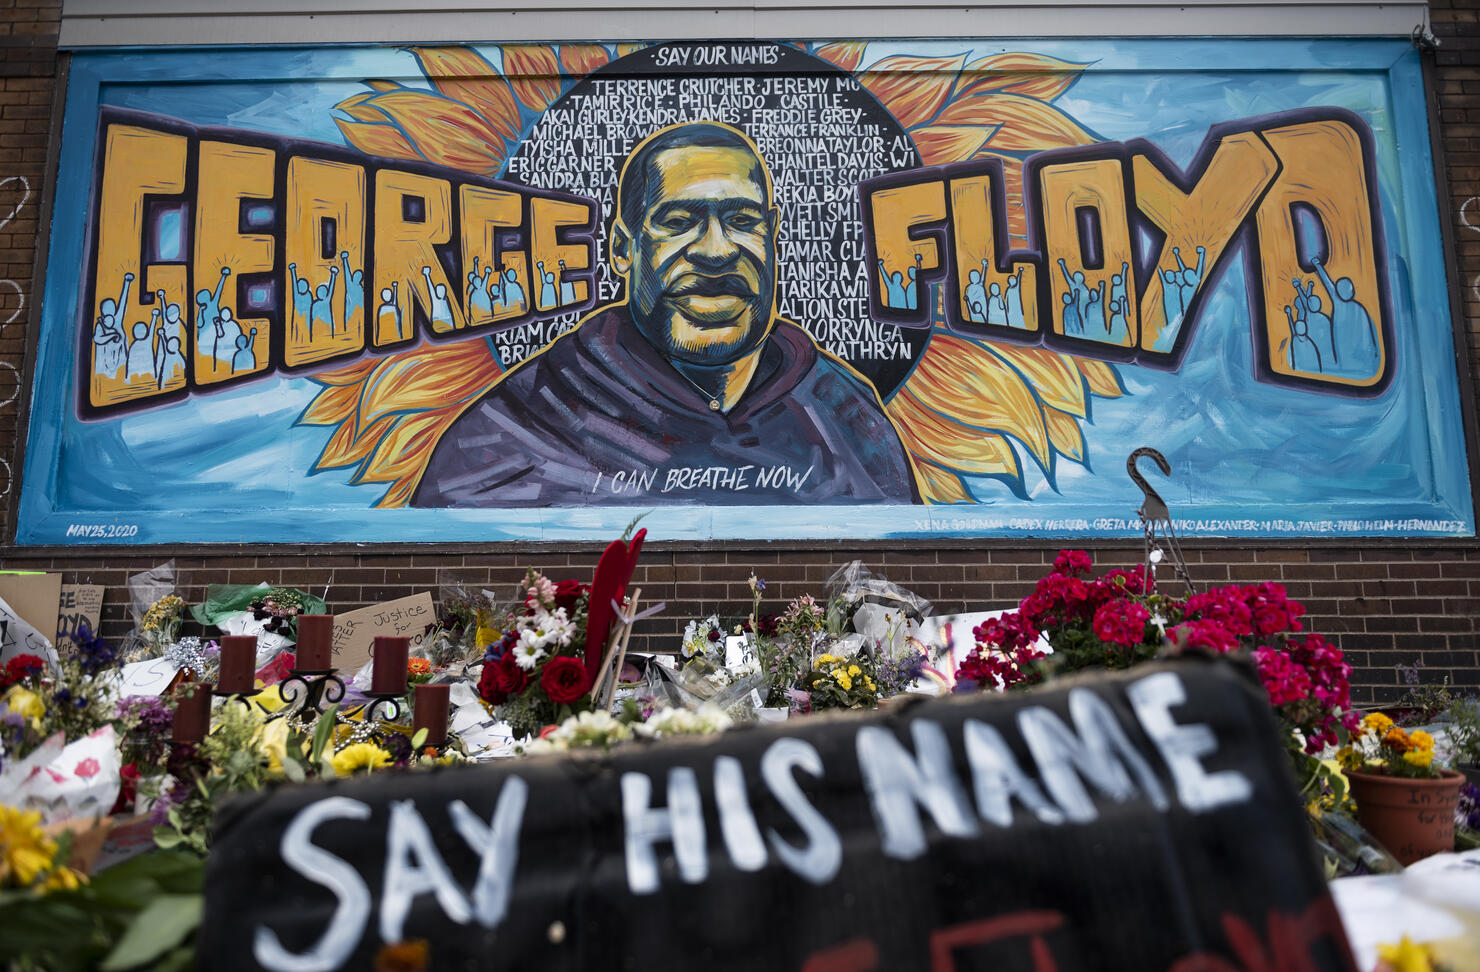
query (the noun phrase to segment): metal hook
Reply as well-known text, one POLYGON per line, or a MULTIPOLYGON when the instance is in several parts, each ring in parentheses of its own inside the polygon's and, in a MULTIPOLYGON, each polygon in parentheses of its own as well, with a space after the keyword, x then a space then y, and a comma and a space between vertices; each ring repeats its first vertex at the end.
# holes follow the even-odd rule
POLYGON ((1157 465, 1163 474, 1169 477, 1172 470, 1167 459, 1156 449, 1149 447, 1142 447, 1133 451, 1127 459, 1126 466, 1130 478, 1143 492, 1145 499, 1138 513, 1146 521, 1170 521, 1169 510, 1164 500, 1149 484, 1136 467, 1138 460, 1143 457, 1150 457, 1157 465))

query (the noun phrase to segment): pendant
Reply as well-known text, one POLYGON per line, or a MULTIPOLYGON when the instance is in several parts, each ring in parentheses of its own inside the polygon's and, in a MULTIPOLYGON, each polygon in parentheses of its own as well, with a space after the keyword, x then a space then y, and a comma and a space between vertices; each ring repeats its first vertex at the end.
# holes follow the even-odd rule
POLYGON ((721 406, 719 400, 711 399, 709 403, 709 407, 711 411, 719 411, 721 406))

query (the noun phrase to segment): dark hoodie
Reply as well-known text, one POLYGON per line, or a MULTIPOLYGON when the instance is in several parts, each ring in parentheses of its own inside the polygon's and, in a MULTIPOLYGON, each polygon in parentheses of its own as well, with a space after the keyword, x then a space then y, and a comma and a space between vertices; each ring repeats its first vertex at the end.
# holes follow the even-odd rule
POLYGON ((779 318, 766 342, 749 387, 729 414, 709 410, 708 401, 635 329, 623 304, 602 309, 510 372, 452 425, 436 447, 411 504, 420 507, 506 507, 682 503, 720 505, 911 503, 919 501, 905 451, 873 388, 836 358, 821 352, 801 327, 779 318))

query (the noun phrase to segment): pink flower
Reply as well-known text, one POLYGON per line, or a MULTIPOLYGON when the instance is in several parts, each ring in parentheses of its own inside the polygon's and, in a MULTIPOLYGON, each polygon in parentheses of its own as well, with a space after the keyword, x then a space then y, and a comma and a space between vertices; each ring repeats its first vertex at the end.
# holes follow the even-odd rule
POLYGON ((1053 565, 1056 572, 1062 575, 1071 576, 1086 574, 1093 568, 1092 560, 1086 552, 1081 550, 1061 550, 1055 560, 1053 565))
POLYGON ((1237 650, 1240 646, 1239 641, 1219 622, 1207 620, 1192 620, 1178 625, 1169 632, 1169 638, 1179 651, 1199 649, 1221 654, 1226 654, 1237 650))
POLYGON ((74 775, 78 777, 86 779, 95 775, 101 770, 98 761, 94 758, 90 757, 84 759, 79 762, 74 770, 74 775))
POLYGON ((1092 624, 1093 631, 1100 640, 1126 647, 1132 647, 1142 642, 1145 636, 1145 627, 1150 618, 1150 613, 1144 605, 1131 601, 1110 601, 1101 606, 1095 613, 1092 624))

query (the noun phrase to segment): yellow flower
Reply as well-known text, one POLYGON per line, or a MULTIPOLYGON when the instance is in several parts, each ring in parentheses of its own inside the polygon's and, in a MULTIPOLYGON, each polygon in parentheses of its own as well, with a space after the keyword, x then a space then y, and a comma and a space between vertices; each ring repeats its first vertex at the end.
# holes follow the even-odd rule
POLYGON ((391 760, 390 754, 374 744, 361 742, 349 745, 335 754, 331 759, 331 764, 338 775, 349 775, 359 769, 373 770, 388 765, 391 760))
POLYGON ((820 665, 828 665, 835 664, 843 660, 839 657, 828 654, 824 654, 818 657, 817 663, 820 665))
POLYGON ((40 695, 16 684, 8 690, 2 700, 12 713, 31 721, 32 727, 39 730, 41 718, 45 716, 45 705, 40 695))
POLYGON ((851 690, 852 686, 852 679, 847 673, 841 670, 837 670, 832 673, 832 678, 845 690, 851 690))
POLYGON ((870 693, 875 693, 877 690, 874 681, 869 676, 864 676, 864 682, 867 689, 870 693))
POLYGON ((283 775, 283 763, 286 758, 286 746, 289 733, 288 719, 278 719, 263 724, 256 732, 255 741, 261 752, 268 758, 270 772, 276 775, 283 775))
POLYGON ((86 883, 86 876, 68 867, 61 867, 54 870, 49 874, 43 887, 45 891, 62 890, 76 890, 81 884, 86 883))
POLYGON ((850 665, 848 668, 848 674, 853 677, 859 677, 862 673, 858 665, 850 665))
POLYGON ((55 841, 46 835, 41 826, 41 814, 37 811, 27 811, 0 804, 0 883, 21 887, 28 887, 51 866, 57 847, 55 841))
POLYGON ((1385 715, 1379 712, 1373 712, 1364 717, 1361 724, 1363 728, 1373 731, 1380 735, 1393 726, 1392 720, 1385 715))
POLYGON ((1433 968, 1431 952, 1427 946, 1413 942, 1405 934, 1398 945, 1378 945, 1378 958, 1394 972, 1432 972, 1433 968))
POLYGON ((1419 749, 1412 749, 1402 754, 1403 761, 1415 766, 1426 768, 1430 767, 1433 757, 1433 753, 1432 749, 1425 750, 1419 749))
POLYGON ((1409 737, 1414 749, 1432 751, 1434 747, 1434 740, 1432 736, 1425 731, 1420 729, 1412 732, 1409 737))

